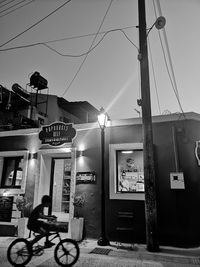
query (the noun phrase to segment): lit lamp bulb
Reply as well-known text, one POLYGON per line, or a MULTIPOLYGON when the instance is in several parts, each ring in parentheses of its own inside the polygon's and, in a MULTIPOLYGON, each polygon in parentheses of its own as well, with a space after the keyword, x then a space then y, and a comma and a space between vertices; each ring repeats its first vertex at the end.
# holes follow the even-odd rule
POLYGON ((103 108, 100 109, 100 114, 98 116, 98 120, 100 127, 101 128, 105 128, 108 120, 108 117, 103 108))

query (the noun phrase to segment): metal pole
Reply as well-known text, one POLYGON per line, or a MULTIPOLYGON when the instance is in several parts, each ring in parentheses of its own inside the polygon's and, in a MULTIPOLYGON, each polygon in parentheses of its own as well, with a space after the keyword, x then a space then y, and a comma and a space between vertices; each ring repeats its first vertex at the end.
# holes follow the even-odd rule
POLYGON ((105 128, 103 126, 101 129, 101 162, 102 170, 101 187, 101 235, 97 242, 99 246, 105 246, 109 245, 109 241, 106 237, 105 230, 105 188, 104 184, 105 174, 105 167, 104 163, 105 157, 105 139, 104 132, 105 128))
POLYGON ((159 251, 159 247, 157 238, 157 214, 156 199, 155 176, 154 162, 153 151, 153 142, 152 127, 151 110, 150 93, 149 72, 148 59, 147 42, 146 23, 145 4, 145 0, 138 0, 139 24, 139 35, 140 53, 138 57, 140 61, 141 83, 142 110, 143 129, 143 133, 144 157, 143 155, 144 163, 144 171, 145 193, 145 204, 146 226, 146 233, 147 251, 159 251))

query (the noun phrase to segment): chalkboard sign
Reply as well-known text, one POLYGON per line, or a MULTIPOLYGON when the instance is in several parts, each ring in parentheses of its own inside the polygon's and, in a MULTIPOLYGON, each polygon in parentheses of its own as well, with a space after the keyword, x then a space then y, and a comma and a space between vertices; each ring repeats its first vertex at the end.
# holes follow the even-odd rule
POLYGON ((11 222, 12 213, 13 197, 1 196, 0 199, 0 221, 7 222, 11 222))

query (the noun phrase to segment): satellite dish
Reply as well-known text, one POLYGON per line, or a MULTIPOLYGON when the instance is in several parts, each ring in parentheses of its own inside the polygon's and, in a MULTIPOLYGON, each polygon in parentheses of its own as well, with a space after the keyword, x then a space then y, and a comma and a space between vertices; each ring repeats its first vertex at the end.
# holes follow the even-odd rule
POLYGON ((166 20, 165 17, 161 16, 159 17, 158 17, 155 23, 155 27, 159 30, 163 28, 164 28, 165 24, 166 24, 166 20))

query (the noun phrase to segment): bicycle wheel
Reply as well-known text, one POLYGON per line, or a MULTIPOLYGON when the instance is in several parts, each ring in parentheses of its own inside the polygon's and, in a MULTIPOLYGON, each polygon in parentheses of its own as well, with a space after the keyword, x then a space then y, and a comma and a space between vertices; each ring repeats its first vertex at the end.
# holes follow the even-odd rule
POLYGON ((10 264, 14 266, 24 266, 31 260, 32 256, 32 248, 30 244, 26 239, 22 238, 19 238, 15 240, 9 245, 7 252, 7 258, 10 264))
POLYGON ((64 239, 60 241, 55 248, 54 253, 54 257, 56 262, 60 265, 65 267, 74 265, 77 261, 79 257, 80 251, 79 247, 76 241, 71 239, 64 239))

